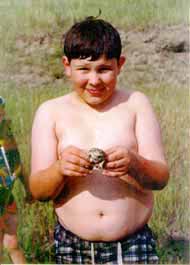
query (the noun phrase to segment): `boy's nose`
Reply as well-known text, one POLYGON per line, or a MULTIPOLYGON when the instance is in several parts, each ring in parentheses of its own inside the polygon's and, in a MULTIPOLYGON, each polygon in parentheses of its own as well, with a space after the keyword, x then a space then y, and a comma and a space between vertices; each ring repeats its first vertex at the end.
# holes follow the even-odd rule
POLYGON ((98 74, 96 73, 91 73, 90 77, 89 78, 89 83, 94 86, 100 83, 100 79, 98 74))

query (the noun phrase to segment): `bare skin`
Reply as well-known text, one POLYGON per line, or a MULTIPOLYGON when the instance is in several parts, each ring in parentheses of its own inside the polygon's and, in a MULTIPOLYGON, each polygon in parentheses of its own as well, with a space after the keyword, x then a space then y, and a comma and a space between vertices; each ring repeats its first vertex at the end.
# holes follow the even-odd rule
POLYGON ((12 214, 13 215, 6 214, 4 222, 6 225, 0 232, 0 262, 4 263, 3 262, 3 256, 2 258, 3 248, 4 248, 7 250, 12 262, 15 264, 25 264, 27 263, 23 252, 20 248, 18 242, 16 231, 17 231, 17 216, 12 214))
POLYGON ((138 230, 150 219, 153 207, 153 197, 152 190, 164 188, 168 180, 168 170, 164 155, 159 126, 152 108, 146 96, 139 92, 133 92, 115 89, 117 76, 124 62, 123 57, 117 65, 116 60, 107 60, 103 57, 96 61, 81 60, 77 59, 68 63, 67 58, 63 58, 66 73, 73 83, 74 91, 68 95, 45 102, 38 110, 35 117, 32 133, 32 157, 30 183, 31 192, 36 199, 54 199, 56 213, 61 224, 80 237, 87 240, 108 241, 120 239, 138 230), (104 170, 91 170, 87 152, 92 147, 101 148, 106 154, 106 164, 104 170))

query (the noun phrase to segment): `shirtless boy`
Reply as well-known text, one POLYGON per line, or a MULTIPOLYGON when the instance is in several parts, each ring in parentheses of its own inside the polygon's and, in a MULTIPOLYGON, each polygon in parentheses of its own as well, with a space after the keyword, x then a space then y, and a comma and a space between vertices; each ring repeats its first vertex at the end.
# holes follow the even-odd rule
POLYGON ((32 153, 30 187, 33 197, 39 200, 53 199, 58 220, 55 231, 56 263, 89 264, 154 263, 159 262, 155 249, 155 243, 150 229, 147 224, 151 216, 153 205, 153 197, 152 190, 158 190, 164 188, 168 180, 168 169, 164 154, 159 125, 149 101, 145 95, 138 91, 118 90, 117 85, 117 78, 125 62, 125 58, 121 53, 121 42, 120 37, 116 29, 106 21, 90 17, 72 26, 65 36, 63 62, 65 73, 73 85, 73 91, 67 95, 46 101, 40 106, 35 115, 32 132, 32 153), (103 150, 106 161, 102 169, 93 169, 89 157, 89 150, 94 147, 103 150))

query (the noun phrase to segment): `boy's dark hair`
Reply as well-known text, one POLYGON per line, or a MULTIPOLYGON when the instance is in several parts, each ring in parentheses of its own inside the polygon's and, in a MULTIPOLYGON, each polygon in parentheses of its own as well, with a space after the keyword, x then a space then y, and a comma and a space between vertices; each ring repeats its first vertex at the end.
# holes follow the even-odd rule
POLYGON ((95 60, 104 55, 108 59, 117 58, 115 59, 119 60, 121 53, 122 46, 120 36, 117 30, 109 23, 103 20, 92 17, 87 17, 86 19, 80 22, 75 23, 71 28, 66 34, 64 42, 64 54, 68 57, 69 63, 72 59, 76 59, 78 58, 83 59, 91 57, 91 61, 95 60))

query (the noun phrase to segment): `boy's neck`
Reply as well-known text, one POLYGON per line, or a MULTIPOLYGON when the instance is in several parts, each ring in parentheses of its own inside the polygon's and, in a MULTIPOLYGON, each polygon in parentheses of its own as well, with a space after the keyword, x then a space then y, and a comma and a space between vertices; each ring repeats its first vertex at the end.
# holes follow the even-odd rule
POLYGON ((117 89, 107 100, 100 104, 96 105, 91 105, 89 104, 78 95, 75 91, 71 92, 71 95, 72 97, 75 101, 76 102, 81 105, 87 106, 88 108, 93 109, 98 112, 103 112, 108 110, 115 104, 113 104, 115 99, 117 95, 117 89))

